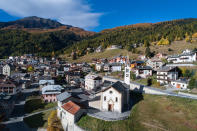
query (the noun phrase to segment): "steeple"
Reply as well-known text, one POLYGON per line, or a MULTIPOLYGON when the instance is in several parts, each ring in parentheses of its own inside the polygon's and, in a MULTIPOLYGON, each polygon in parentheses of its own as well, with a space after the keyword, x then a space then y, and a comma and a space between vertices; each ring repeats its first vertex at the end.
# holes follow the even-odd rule
POLYGON ((129 57, 127 54, 127 59, 125 63, 125 69, 124 78, 124 82, 128 85, 130 85, 130 70, 131 72, 130 66, 130 62, 129 57))

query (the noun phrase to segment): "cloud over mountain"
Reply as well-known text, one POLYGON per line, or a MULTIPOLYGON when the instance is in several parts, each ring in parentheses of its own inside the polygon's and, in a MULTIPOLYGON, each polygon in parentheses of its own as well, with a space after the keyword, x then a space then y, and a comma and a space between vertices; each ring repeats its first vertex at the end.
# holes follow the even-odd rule
POLYGON ((90 5, 88 4, 86 0, 0 0, 0 9, 1 9, 12 15, 19 16, 19 17, 36 16, 46 18, 56 19, 58 21, 64 24, 72 25, 75 26, 87 29, 90 29, 95 27, 99 25, 99 24, 98 20, 101 15, 101 13, 96 13, 92 12, 90 5))

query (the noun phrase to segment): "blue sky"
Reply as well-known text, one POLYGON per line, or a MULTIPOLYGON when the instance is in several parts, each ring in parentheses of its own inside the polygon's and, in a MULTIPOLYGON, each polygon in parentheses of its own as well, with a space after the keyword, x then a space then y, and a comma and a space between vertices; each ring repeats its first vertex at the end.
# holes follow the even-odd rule
POLYGON ((21 0, 25 2, 22 4, 18 4, 18 0, 0 0, 0 21, 9 21, 32 15, 42 17, 56 19, 64 24, 68 24, 81 27, 89 30, 96 31, 100 31, 104 29, 120 26, 138 23, 151 23, 169 20, 175 19, 186 18, 197 18, 197 0, 120 0, 60 0, 56 0, 56 3, 54 4, 55 0, 21 0), (11 4, 16 5, 11 7, 11 4), (26 3, 25 1, 30 1, 26 3), (50 7, 50 10, 47 8, 50 7), (38 2, 31 2, 36 1, 38 2))

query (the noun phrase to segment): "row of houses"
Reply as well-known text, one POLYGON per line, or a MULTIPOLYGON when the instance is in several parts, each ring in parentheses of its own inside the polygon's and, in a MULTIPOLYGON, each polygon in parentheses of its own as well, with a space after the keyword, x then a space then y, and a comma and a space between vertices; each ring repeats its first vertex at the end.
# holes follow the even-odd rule
POLYGON ((167 61, 171 63, 192 63, 197 61, 197 51, 193 51, 186 49, 188 50, 183 51, 181 54, 177 55, 168 56, 167 61))

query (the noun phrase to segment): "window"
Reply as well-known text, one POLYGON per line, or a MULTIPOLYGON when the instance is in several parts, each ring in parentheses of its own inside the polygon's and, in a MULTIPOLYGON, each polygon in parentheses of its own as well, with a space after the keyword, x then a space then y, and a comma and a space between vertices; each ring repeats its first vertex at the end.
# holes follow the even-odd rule
POLYGON ((106 101, 106 96, 104 96, 104 101, 106 101))
POLYGON ((111 94, 114 92, 110 91, 110 95, 111 94))
POLYGON ((118 97, 116 97, 116 102, 118 102, 118 97))

